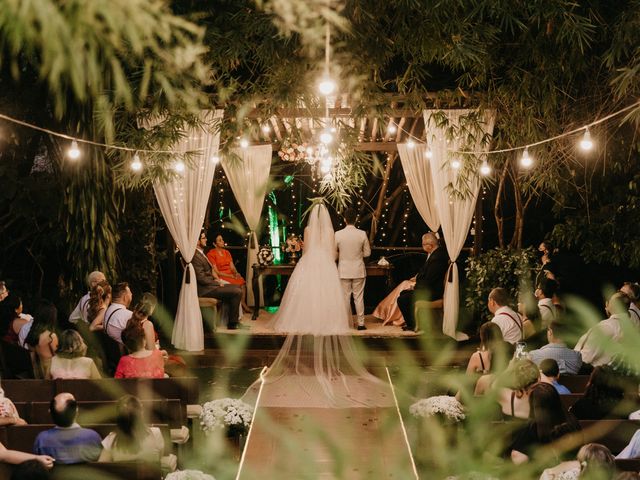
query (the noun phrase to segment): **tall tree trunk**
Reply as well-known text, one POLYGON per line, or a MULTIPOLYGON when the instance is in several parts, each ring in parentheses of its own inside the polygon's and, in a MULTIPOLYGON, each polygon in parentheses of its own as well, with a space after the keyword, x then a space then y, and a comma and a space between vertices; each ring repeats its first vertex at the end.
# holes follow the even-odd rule
POLYGON ((499 244, 500 248, 504 248, 505 244, 504 239, 504 220, 501 213, 502 196, 503 194, 505 182, 508 171, 510 160, 506 160, 499 177, 498 186, 494 206, 494 217, 496 222, 499 244))
POLYGON ((381 187, 379 194, 376 208, 373 214, 369 236, 369 242, 372 243, 377 232, 377 227, 384 205, 386 198, 386 191, 388 187, 390 174, 394 163, 398 153, 394 152, 390 153, 386 164, 381 187))

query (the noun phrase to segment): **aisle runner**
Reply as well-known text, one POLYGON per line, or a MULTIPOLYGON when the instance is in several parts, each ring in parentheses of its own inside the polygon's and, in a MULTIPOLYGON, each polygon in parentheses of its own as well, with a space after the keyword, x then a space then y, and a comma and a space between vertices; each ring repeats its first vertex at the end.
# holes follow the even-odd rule
MULTIPOLYGON (((394 401, 394 407, 328 408, 264 406, 273 402, 259 400, 237 477, 242 480, 301 479, 339 479, 418 478, 399 413, 394 401)), ((270 395, 268 383, 259 396, 265 399, 270 395)), ((395 398, 388 385, 390 398, 395 398)))

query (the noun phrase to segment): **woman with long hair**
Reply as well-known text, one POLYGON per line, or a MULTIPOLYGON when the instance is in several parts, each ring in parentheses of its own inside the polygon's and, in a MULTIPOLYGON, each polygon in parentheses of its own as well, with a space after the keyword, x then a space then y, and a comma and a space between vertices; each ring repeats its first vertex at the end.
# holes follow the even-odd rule
POLYGON ((35 312, 34 319, 31 325, 25 340, 25 344, 33 354, 36 365, 34 369, 37 377, 44 378, 50 378, 50 368, 52 359, 58 347, 58 338, 55 332, 55 328, 57 321, 57 309, 53 304, 47 301, 42 301, 35 312))
POLYGON ((512 354, 512 348, 509 343, 504 341, 501 329, 496 323, 490 322, 486 322, 480 328, 480 346, 477 351, 472 354, 469 359, 466 371, 467 374, 487 374, 504 370, 508 364, 508 360, 512 354))
POLYGON ((582 446, 578 452, 575 460, 564 462, 552 468, 544 470, 539 480, 572 480, 576 479, 595 480, 613 480, 616 471, 615 466, 615 459, 607 447, 597 443, 589 443, 582 446))
POLYGON ((580 420, 621 419, 625 419, 636 408, 635 401, 625 401, 625 392, 637 394, 638 379, 636 375, 623 371, 615 370, 613 366, 598 366, 592 371, 583 396, 571 406, 570 411, 574 416, 580 420))
POLYGON ((3 335, 3 340, 9 343, 15 344, 19 344, 19 333, 22 327, 32 320, 32 316, 23 314, 23 306, 21 298, 17 295, 11 294, 0 304, 0 335, 3 335))
POLYGON ((103 330, 104 315, 111 301, 111 286, 104 280, 94 286, 91 290, 88 304, 87 319, 90 325, 90 331, 103 330))
POLYGON ((102 442, 103 449, 98 461, 105 462, 140 461, 157 462, 162 458, 165 446, 161 431, 155 427, 149 427, 144 420, 143 407, 139 399, 131 395, 126 395, 119 399, 117 406, 116 430, 108 434, 102 442))

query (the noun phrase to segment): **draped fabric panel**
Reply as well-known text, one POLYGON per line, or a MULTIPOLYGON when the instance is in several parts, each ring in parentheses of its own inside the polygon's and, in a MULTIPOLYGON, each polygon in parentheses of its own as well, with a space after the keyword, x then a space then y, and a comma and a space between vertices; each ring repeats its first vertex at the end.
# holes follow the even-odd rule
POLYGON ((467 110, 424 110, 424 115, 428 144, 433 154, 430 164, 436 202, 444 238, 451 263, 445 284, 443 333, 456 339, 465 339, 465 335, 456 331, 459 311, 459 276, 456 261, 468 236, 481 182, 477 166, 469 170, 464 195, 452 193, 451 186, 456 184, 457 175, 465 175, 461 170, 452 168, 451 163, 456 160, 464 164, 464 160, 461 154, 453 153, 461 150, 486 151, 489 145, 483 141, 485 134, 492 135, 495 118, 495 111, 485 111, 480 118, 477 111, 467 110))
POLYGON ((201 115, 202 126, 197 128, 188 127, 183 138, 172 147, 177 152, 200 152, 194 157, 192 165, 187 165, 184 172, 179 177, 167 182, 155 181, 154 188, 156 197, 166 224, 186 264, 183 277, 172 335, 172 343, 176 348, 189 351, 199 351, 204 349, 204 336, 202 319, 198 301, 197 284, 194 270, 191 264, 202 227, 214 175, 215 163, 210 160, 219 150, 219 134, 215 126, 217 119, 222 118, 223 110, 203 111, 201 115))
POLYGON ((252 265, 257 262, 257 254, 259 247, 256 233, 260 220, 268 183, 272 154, 272 145, 260 145, 245 148, 235 149, 234 153, 240 158, 223 158, 221 163, 235 197, 247 222, 250 232, 248 246, 246 270, 247 290, 247 302, 251 304, 253 300, 252 281, 252 265))
POLYGON ((433 232, 437 232, 440 227, 440 221, 436 204, 432 176, 429 159, 426 158, 427 146, 421 144, 415 145, 411 148, 406 144, 398 144, 398 151, 406 179, 408 188, 414 203, 423 220, 433 232))

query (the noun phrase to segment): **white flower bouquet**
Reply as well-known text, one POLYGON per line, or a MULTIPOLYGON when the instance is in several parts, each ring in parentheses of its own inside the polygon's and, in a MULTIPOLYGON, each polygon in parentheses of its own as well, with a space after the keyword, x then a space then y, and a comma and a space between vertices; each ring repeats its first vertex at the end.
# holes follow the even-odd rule
POLYGON ((169 473, 165 478, 165 480, 216 480, 213 476, 209 475, 197 470, 183 470, 169 473))
POLYGON ((436 396, 425 399, 422 399, 410 406, 409 412, 416 417, 431 417, 437 415, 441 415, 450 421, 459 422, 465 419, 464 409, 460 402, 455 397, 443 395, 444 396, 436 396))
POLYGON ((202 412, 200 416, 200 423, 202 428, 205 433, 209 433, 216 430, 229 429, 227 430, 246 431, 251 423, 253 415, 253 407, 238 399, 226 398, 206 402, 202 407, 202 412))

